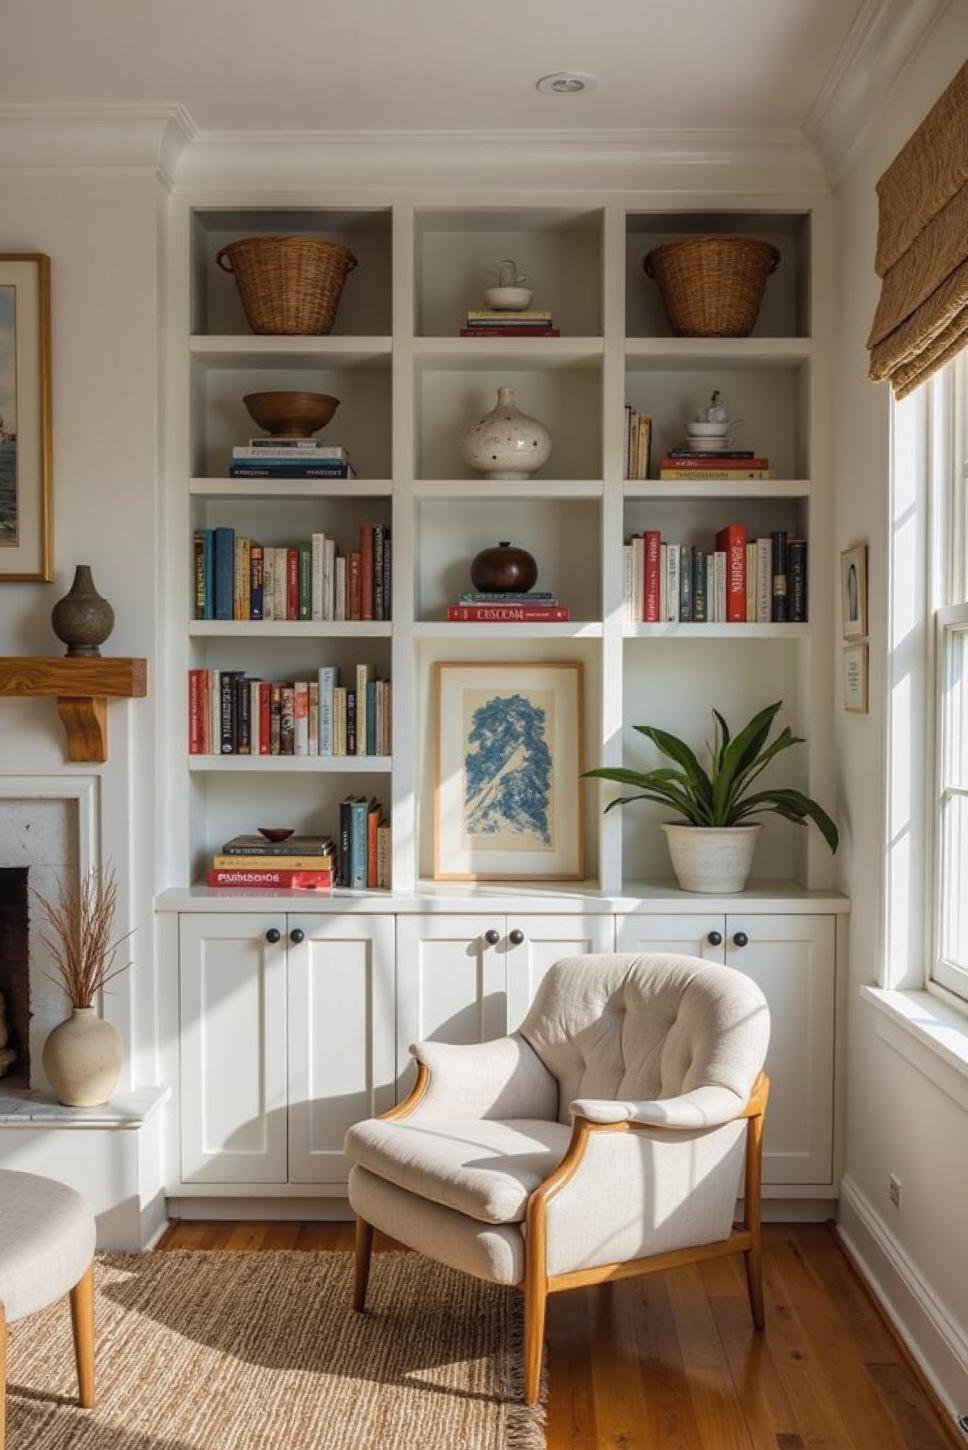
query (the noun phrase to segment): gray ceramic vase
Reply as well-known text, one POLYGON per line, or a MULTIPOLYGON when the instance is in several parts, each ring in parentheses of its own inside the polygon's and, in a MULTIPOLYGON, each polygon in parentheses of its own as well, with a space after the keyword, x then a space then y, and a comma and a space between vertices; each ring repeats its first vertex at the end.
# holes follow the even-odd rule
POLYGON ((54 633, 67 647, 66 656, 76 658, 92 658, 100 656, 100 646, 111 634, 115 621, 114 611, 109 603, 95 589, 90 565, 82 564, 76 566, 73 584, 67 594, 55 604, 51 615, 54 633))

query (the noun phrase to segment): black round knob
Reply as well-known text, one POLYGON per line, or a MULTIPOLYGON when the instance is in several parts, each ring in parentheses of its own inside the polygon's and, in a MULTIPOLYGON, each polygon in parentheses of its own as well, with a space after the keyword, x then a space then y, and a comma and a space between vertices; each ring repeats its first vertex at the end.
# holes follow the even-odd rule
POLYGON ((736 947, 742 948, 748 945, 749 939, 748 934, 742 931, 739 931, 733 934, 733 942, 736 947))
POLYGON ((271 944, 274 944, 279 942, 281 938, 281 933, 279 929, 272 927, 266 931, 265 936, 266 941, 271 944))
POLYGON ((514 929, 509 934, 509 940, 512 945, 517 946, 521 945, 525 939, 525 935, 523 931, 519 929, 514 929))
POLYGON ((707 940, 710 945, 717 946, 721 944, 723 940, 722 934, 718 931, 714 930, 708 933, 707 940))
POLYGON ((494 928, 487 930, 484 934, 484 940, 490 945, 496 945, 500 938, 500 933, 494 928))
POLYGON ((291 942, 298 944, 304 941, 305 937, 305 932, 299 928, 293 928, 289 934, 291 942))

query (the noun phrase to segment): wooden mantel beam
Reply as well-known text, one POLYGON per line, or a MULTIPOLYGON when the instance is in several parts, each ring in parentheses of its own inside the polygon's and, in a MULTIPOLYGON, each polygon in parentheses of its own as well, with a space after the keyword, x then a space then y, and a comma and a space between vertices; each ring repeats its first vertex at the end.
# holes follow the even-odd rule
POLYGON ((107 703, 109 699, 143 697, 147 694, 147 660, 136 658, 0 657, 0 696, 40 698, 54 698, 67 735, 69 761, 77 763, 103 763, 108 757, 107 722, 107 703))

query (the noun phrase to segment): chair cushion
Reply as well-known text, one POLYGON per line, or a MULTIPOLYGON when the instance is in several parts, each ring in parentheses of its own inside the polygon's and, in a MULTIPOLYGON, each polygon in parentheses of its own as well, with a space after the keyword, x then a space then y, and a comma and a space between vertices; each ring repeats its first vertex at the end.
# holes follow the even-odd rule
POLYGON ((56 1181, 26 1173, 0 1169, 0 1299, 9 1323, 39 1310, 68 1293, 77 1284, 91 1264, 95 1250, 96 1232, 94 1214, 83 1198, 72 1189, 56 1181))
POLYGON ((504 1120, 446 1120, 387 1122, 371 1119, 352 1127, 346 1138, 346 1152, 355 1162, 381 1178, 420 1197, 447 1206, 483 1223, 505 1224, 524 1220, 528 1196, 559 1164, 570 1142, 570 1128, 557 1122, 528 1119, 504 1120))

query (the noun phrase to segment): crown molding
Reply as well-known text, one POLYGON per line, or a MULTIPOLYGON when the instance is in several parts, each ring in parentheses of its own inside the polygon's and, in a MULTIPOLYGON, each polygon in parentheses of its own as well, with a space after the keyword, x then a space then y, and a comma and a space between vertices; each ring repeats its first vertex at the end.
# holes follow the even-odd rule
POLYGON ((23 172, 105 169, 145 170, 159 177, 167 185, 172 186, 181 156, 198 134, 188 111, 178 103, 60 103, 0 103, 0 170, 23 172))
POLYGON ((803 133, 815 145, 832 183, 838 181, 850 167, 900 74, 946 9, 952 0, 865 0, 844 40, 827 77, 804 120, 803 133))

